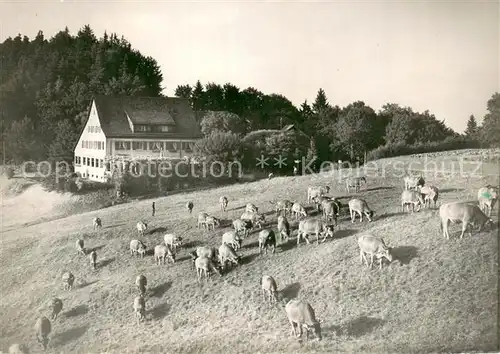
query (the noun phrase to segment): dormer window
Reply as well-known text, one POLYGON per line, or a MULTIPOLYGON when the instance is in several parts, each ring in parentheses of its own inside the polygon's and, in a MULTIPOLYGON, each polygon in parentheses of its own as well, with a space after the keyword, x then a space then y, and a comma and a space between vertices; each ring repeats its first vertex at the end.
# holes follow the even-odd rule
POLYGON ((150 132, 151 130, 151 126, 147 125, 135 125, 134 127, 134 131, 137 132, 150 132))
POLYGON ((161 132, 168 132, 172 131, 172 128, 166 125, 161 125, 163 126, 158 126, 158 130, 161 132))
POLYGON ((174 126, 170 125, 135 125, 134 128, 134 132, 144 132, 163 133, 167 133, 174 132, 174 126))
POLYGON ((173 127, 168 125, 156 125, 152 126, 152 132, 160 132, 164 133, 167 132, 172 132, 173 131, 173 127))

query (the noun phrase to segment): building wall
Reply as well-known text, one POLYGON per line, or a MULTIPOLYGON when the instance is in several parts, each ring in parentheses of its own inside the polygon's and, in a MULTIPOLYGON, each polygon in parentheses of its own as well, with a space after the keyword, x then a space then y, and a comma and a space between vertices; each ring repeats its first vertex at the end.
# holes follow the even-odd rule
POLYGON ((92 180, 102 182, 106 181, 105 170, 105 162, 106 150, 109 149, 105 136, 101 129, 95 104, 93 101, 91 108, 89 118, 85 127, 75 148, 74 154, 75 172, 80 173, 82 177, 92 180))

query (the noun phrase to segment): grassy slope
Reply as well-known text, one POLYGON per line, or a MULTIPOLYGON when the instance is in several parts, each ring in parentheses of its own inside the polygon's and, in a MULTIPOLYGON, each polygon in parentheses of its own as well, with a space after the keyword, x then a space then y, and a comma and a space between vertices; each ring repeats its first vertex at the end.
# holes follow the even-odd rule
POLYGON ((41 185, 29 180, 22 178, 16 178, 9 180, 0 175, 1 221, 1 229, 5 231, 22 227, 30 224, 64 216, 65 210, 59 210, 59 206, 63 204, 74 203, 78 203, 78 196, 72 196, 68 193, 46 192, 41 185), (18 212, 21 207, 22 212, 18 212))
MULTIPOLYGON (((207 233, 196 229, 196 214, 203 210, 228 219, 238 218, 246 202, 252 202, 268 213, 273 208, 267 201, 285 198, 305 202, 307 184, 328 184, 333 187, 332 195, 345 196, 344 186, 331 176, 282 178, 157 199, 157 217, 150 217, 150 201, 143 201, 36 225, 1 234, 0 283, 0 348, 6 349, 13 342, 24 342, 37 351, 41 348, 34 340, 33 327, 36 317, 48 313, 47 307, 52 297, 60 297, 64 304, 63 312, 53 324, 50 349, 59 352, 229 352, 233 353, 302 351, 405 352, 492 350, 497 342, 497 279, 498 273, 497 230, 447 241, 440 235, 438 217, 435 210, 427 210, 411 215, 400 215, 399 198, 403 181, 389 176, 369 178, 367 189, 359 193, 377 213, 375 222, 351 224, 348 220, 341 221, 337 239, 323 244, 279 249, 275 255, 257 256, 256 232, 244 241, 245 264, 220 278, 216 277, 203 284, 198 283, 187 253, 200 244, 219 245, 222 229, 207 233), (290 329, 283 307, 286 300, 270 308, 262 303, 258 281, 263 273, 275 276, 284 299, 297 296, 310 302, 323 323, 324 340, 320 342, 300 343, 289 336, 290 329), (128 253, 128 243, 135 235, 135 222, 145 218, 153 232, 145 237, 146 244, 151 247, 162 242, 163 229, 181 234, 191 246, 182 250, 176 265, 156 266, 151 258, 133 259, 128 253), (381 270, 361 267, 356 241, 357 233, 366 230, 381 236, 393 247, 400 260, 381 270), (149 289, 147 321, 137 327, 131 306, 136 293, 133 281, 140 272, 148 277, 149 289), (96 272, 91 269, 87 259, 75 252, 74 245, 76 237, 83 237, 88 248, 96 247, 101 265, 96 272), (63 291, 59 279, 64 268, 70 270, 76 275, 76 288, 70 292, 63 291), (219 195, 228 195, 230 211, 224 217, 218 208, 219 195), (91 221, 96 214, 102 218, 104 228, 96 233, 92 232, 91 221), (189 199, 196 205, 192 217, 185 212, 184 204, 189 199)), ((429 177, 428 184, 436 184, 443 191, 440 202, 474 199, 477 189, 486 179, 472 179, 429 177)), ((274 227, 275 213, 268 215, 274 227)))

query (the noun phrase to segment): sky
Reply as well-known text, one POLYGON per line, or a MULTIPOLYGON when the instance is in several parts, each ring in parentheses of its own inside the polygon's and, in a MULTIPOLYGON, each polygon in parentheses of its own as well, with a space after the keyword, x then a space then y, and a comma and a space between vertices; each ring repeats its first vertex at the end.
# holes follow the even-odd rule
POLYGON ((122 35, 140 52, 156 59, 163 73, 164 94, 171 96, 178 85, 195 83, 198 79, 204 84, 211 82, 222 84, 229 82, 243 89, 252 86, 267 94, 276 93, 284 95, 298 107, 306 98, 311 103, 320 87, 324 89, 330 103, 342 107, 360 99, 377 111, 386 103, 396 103, 421 111, 428 110, 456 131, 463 132, 467 119, 473 113, 480 123, 486 111, 486 104, 494 92, 500 91, 500 1, 437 2, 409 1, 330 1, 326 2, 286 1, 279 2, 261 1, 102 1, 61 0, 55 1, 0 1, 0 41, 21 34, 33 38, 41 29, 47 39, 67 26, 72 34, 88 23, 99 38, 105 31, 122 35))

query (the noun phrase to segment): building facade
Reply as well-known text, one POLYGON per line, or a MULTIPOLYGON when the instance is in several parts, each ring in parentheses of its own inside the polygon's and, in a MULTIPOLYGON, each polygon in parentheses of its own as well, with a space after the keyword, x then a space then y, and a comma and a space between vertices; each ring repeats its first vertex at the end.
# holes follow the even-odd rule
POLYGON ((192 156, 194 145, 202 136, 188 99, 165 97, 124 97, 96 96, 92 101, 87 121, 74 151, 75 172, 84 178, 95 181, 104 182, 111 176, 110 161, 123 159, 124 160, 165 158, 174 160, 192 156))

